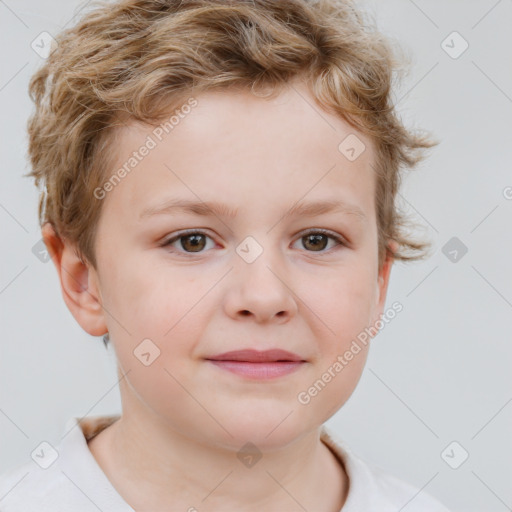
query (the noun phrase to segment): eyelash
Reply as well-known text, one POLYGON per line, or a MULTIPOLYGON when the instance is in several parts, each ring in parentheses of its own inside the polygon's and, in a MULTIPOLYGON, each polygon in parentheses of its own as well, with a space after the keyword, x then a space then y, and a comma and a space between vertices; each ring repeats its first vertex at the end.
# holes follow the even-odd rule
MULTIPOLYGON (((320 255, 330 254, 334 250, 349 246, 345 239, 333 232, 320 228, 312 229, 302 233, 299 239, 312 234, 321 234, 336 241, 337 243, 334 247, 329 250, 315 251, 305 251, 307 252, 316 253, 320 255)), ((181 238, 192 235, 204 235, 213 240, 211 236, 205 231, 192 229, 190 230, 186 230, 178 233, 172 237, 167 239, 162 242, 161 247, 168 247, 173 243, 181 238)), ((192 252, 172 250, 170 251, 182 255, 188 255, 201 254, 207 251, 192 252)))

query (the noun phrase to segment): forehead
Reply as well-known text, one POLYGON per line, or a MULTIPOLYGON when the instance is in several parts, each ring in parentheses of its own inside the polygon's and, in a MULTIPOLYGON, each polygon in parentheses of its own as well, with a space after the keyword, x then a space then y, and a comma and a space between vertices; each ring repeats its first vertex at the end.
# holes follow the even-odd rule
POLYGON ((252 201, 260 199, 259 207, 271 206, 274 202, 291 207, 299 201, 350 197, 371 217, 374 213, 374 176, 372 168, 374 150, 370 140, 339 117, 323 111, 304 85, 291 84, 274 98, 265 99, 244 91, 211 91, 194 97, 195 103, 184 101, 183 105, 195 105, 187 108, 176 107, 160 125, 155 127, 134 123, 120 129, 116 138, 117 158, 114 172, 123 166, 146 146, 150 148, 143 158, 138 157, 133 167, 109 195, 108 200, 125 209, 137 210, 137 214, 158 204, 165 196, 178 194, 187 199, 220 201, 242 210, 252 201))

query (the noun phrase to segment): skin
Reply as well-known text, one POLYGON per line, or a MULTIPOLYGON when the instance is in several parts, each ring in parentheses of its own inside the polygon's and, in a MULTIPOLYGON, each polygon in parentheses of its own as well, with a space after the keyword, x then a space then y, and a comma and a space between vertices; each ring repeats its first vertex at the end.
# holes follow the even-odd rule
MULTIPOLYGON (((375 156, 370 141, 339 118, 322 111, 304 85, 295 84, 270 101, 245 92, 209 92, 197 96, 198 104, 105 198, 96 238, 97 269, 79 260, 72 244, 58 238, 49 224, 43 227, 43 238, 53 254, 65 302, 78 323, 94 337, 109 332, 118 359, 123 416, 88 443, 91 453, 121 496, 137 511, 167 510, 232 511, 340 511, 350 486, 343 466, 320 440, 320 426, 346 402, 359 380, 367 355, 367 346, 305 406, 296 397, 319 379, 365 328, 374 324, 383 312, 392 261, 391 256, 378 268, 377 222, 374 199, 375 181, 371 165, 375 156), (279 348, 296 353, 306 361, 297 372, 271 380, 259 381, 240 377, 206 362, 205 357, 245 347, 260 350, 279 348), (171 196, 200 201, 216 200, 238 211, 237 217, 201 216, 178 211, 139 219, 139 213, 171 196), (282 217, 297 203, 340 198, 360 208, 365 216, 336 212, 312 216, 282 217), (357 134, 367 149, 352 163, 337 148, 348 134, 357 134), (264 251, 253 263, 247 263, 235 250, 248 235, 254 238, 264 251), (160 356, 146 367, 133 353, 142 340, 149 339, 160 349, 160 356), (189 236, 178 240, 165 248, 158 244, 181 230, 195 228, 207 234, 199 239, 200 251, 195 253, 189 236), (249 441, 257 446, 263 457, 249 469, 235 455, 249 441), (303 232, 312 228, 324 228, 347 239, 344 246, 333 239, 321 236, 316 247, 303 232)), ((117 145, 119 167, 142 145, 152 128, 134 123, 120 130, 117 145)))

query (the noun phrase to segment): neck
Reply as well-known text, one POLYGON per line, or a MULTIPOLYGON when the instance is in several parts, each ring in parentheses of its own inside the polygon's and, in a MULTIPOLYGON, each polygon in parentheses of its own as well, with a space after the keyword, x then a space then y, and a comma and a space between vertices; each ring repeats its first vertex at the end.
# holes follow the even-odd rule
POLYGON ((89 449, 108 478, 125 501, 137 511, 169 509, 169 503, 176 510, 208 512, 222 510, 227 512, 243 510, 249 512, 270 510, 339 512, 344 504, 348 488, 347 477, 342 465, 331 451, 320 439, 320 429, 308 433, 284 447, 261 453, 259 460, 237 456, 237 452, 213 443, 203 443, 189 437, 185 433, 164 427, 146 417, 142 422, 139 416, 135 422, 132 416, 126 414, 90 441, 89 449))

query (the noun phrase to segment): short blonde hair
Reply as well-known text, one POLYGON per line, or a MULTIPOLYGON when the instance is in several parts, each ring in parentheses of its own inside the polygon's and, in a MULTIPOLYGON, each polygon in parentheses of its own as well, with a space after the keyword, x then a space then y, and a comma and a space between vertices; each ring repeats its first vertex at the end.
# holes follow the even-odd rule
POLYGON ((35 178, 36 186, 44 184, 39 203, 39 224, 50 222, 59 236, 75 244, 79 256, 97 269, 94 246, 96 230, 103 202, 94 196, 94 191, 112 171, 116 127, 132 119, 154 126, 185 98, 210 90, 247 90, 270 98, 294 78, 304 79, 319 105, 370 137, 375 147, 376 203, 380 268, 387 254, 391 253, 394 259, 415 260, 425 256, 430 243, 411 239, 404 231, 409 221, 395 204, 403 168, 412 168, 424 158, 423 151, 438 143, 425 136, 407 130, 399 119, 391 102, 391 89, 395 75, 401 69, 392 44, 350 0, 124 0, 114 3, 98 2, 77 24, 56 36, 57 46, 30 81, 29 91, 36 108, 28 122, 29 152, 32 170, 27 176, 35 178), (391 252, 389 240, 396 240, 399 249, 391 252))

